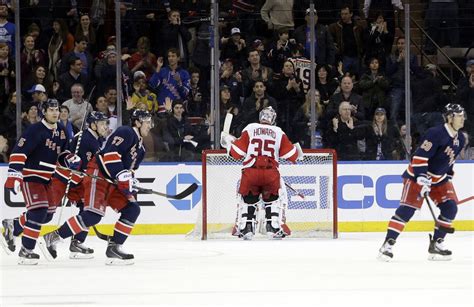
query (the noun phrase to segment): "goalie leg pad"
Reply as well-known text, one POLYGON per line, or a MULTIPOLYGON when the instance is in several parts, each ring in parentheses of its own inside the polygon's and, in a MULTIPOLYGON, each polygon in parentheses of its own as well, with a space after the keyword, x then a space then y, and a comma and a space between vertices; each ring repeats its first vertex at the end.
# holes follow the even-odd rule
POLYGON ((279 197, 275 195, 275 196, 271 198, 273 201, 265 203, 266 223, 267 236, 271 239, 280 239, 291 234, 291 230, 289 228, 285 223, 285 207, 283 203, 277 198, 279 197))
POLYGON ((237 216, 237 225, 238 231, 233 235, 237 235, 244 238, 244 240, 251 240, 254 234, 256 229, 256 208, 258 204, 259 200, 259 196, 257 196, 251 194, 243 196, 239 204, 237 216))

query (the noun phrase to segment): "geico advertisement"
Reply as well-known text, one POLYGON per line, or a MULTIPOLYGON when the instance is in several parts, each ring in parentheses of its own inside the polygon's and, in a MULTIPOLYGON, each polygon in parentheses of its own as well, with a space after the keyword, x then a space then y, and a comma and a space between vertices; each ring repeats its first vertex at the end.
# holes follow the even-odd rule
MULTIPOLYGON (((365 164, 351 163, 339 163, 338 168, 338 182, 337 186, 338 214, 339 221, 386 221, 391 217, 398 206, 402 188, 402 180, 401 176, 407 165, 403 163, 369 163, 365 164)), ((150 194, 139 194, 138 199, 142 210, 139 220, 139 224, 188 224, 195 223, 200 206, 202 193, 201 170, 201 164, 145 164, 140 167, 136 174, 142 188, 147 188, 170 195, 174 195, 182 191, 192 183, 197 183, 199 187, 196 191, 184 199, 178 200, 150 194)), ((8 168, 5 164, 0 169, 0 198, 2 202, 0 208, 0 218, 14 218, 24 211, 24 203, 22 195, 16 195, 4 189, 8 168)), ((459 199, 464 200, 471 197, 473 192, 474 162, 458 162, 455 166, 455 172, 454 185, 459 199)), ((319 195, 311 180, 307 180, 308 174, 304 174, 305 180, 298 180, 298 173, 284 178, 289 182, 300 182, 292 187, 309 195, 319 195)), ((474 220, 473 199, 459 205, 457 220, 474 220)), ((413 218, 413 220, 431 220, 431 215, 425 205, 413 218)), ((289 210, 297 210, 300 198, 289 190, 289 210)), ((117 215, 112 210, 108 209, 107 213, 100 223, 111 224, 116 221, 117 215)), ((76 213, 77 209, 68 205, 62 211, 62 220, 76 213)), ((235 191, 219 191, 219 193, 235 195, 235 191)), ((219 190, 221 186, 217 185, 209 188, 219 190)), ((58 210, 56 216, 51 223, 57 223, 58 210)), ((318 174, 313 175, 317 178, 318 174)))

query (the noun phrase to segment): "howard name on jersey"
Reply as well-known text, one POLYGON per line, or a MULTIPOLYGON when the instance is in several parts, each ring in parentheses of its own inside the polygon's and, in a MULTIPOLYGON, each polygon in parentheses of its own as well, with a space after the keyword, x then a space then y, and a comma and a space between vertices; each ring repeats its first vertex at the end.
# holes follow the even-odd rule
POLYGON ((298 154, 296 149, 283 131, 278 127, 265 124, 253 123, 245 127, 240 138, 233 142, 230 149, 230 154, 233 158, 238 159, 244 157, 243 168, 247 168, 253 166, 258 156, 266 156, 271 158, 276 161, 281 158, 294 162, 296 161, 298 154))
POLYGON ((465 145, 465 139, 463 133, 452 134, 448 129, 446 124, 430 128, 427 132, 419 147, 416 151, 408 168, 404 173, 402 177, 414 179, 421 175, 431 178, 433 184, 439 184, 450 178, 454 174, 453 167, 455 159, 465 145))
POLYGON ((145 155, 145 149, 142 143, 142 139, 132 127, 128 126, 121 126, 109 137, 103 149, 96 155, 97 159, 97 162, 102 173, 114 181, 117 174, 124 169, 133 170, 137 169, 145 155))
MULTIPOLYGON (((80 157, 81 161, 80 171, 84 172, 87 167, 88 162, 91 160, 100 149, 104 141, 103 137, 100 137, 92 130, 89 128, 84 130, 82 134, 81 141, 77 155, 80 157)), ((69 171, 63 169, 57 168, 56 170, 55 177, 59 178, 62 182, 67 184, 70 173, 69 171)), ((77 174, 73 174, 71 177, 71 183, 75 186, 79 184, 83 177, 77 174)), ((77 134, 74 139, 70 144, 70 151, 75 152, 79 138, 77 134)))
POLYGON ((70 153, 67 148, 69 142, 63 125, 58 123, 55 128, 49 128, 44 119, 42 121, 31 125, 27 128, 18 141, 13 149, 10 159, 9 167, 23 173, 24 181, 29 182, 37 182, 47 184, 50 180, 55 170, 56 161, 63 159, 64 156, 70 153), (40 165, 40 161, 51 165, 51 167, 40 165))

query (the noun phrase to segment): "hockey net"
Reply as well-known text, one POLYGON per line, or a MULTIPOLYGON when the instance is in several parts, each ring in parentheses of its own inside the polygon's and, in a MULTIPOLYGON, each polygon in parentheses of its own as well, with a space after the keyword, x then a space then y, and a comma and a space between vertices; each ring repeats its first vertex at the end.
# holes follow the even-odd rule
MULTIPOLYGON (((336 153, 332 150, 320 149, 322 150, 304 150, 304 159, 295 164, 280 160, 280 173, 284 181, 298 193, 285 186, 279 195, 286 192, 286 206, 286 223, 292 231, 290 238, 307 238, 328 237, 337 238, 337 199, 336 194, 337 180, 336 153), (303 193, 304 199, 297 195, 303 193)), ((208 150, 203 152, 202 165, 202 179, 203 189, 202 206, 199 211, 197 222, 194 229, 187 237, 204 239, 216 239, 237 238, 231 235, 232 229, 236 222, 237 208, 240 198, 237 192, 240 180, 242 166, 241 162, 229 157, 224 150, 208 150)), ((264 221, 263 204, 257 214, 257 221, 264 221)), ((260 235, 257 230, 256 238, 260 235)), ((264 231, 260 236, 264 237, 264 231)))

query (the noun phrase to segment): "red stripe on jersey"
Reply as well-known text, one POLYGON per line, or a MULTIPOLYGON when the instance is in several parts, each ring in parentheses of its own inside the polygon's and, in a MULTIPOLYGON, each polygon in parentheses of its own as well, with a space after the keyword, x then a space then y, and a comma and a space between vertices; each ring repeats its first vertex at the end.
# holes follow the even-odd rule
POLYGON ((238 160, 242 158, 247 152, 248 147, 249 143, 249 136, 247 131, 244 131, 241 136, 241 137, 236 140, 232 143, 232 146, 230 151, 230 155, 234 158, 238 160))
POLYGON ((117 223, 115 225, 115 230, 125 235, 129 235, 131 232, 133 228, 133 226, 130 226, 123 223, 119 221, 117 221, 117 223))
POLYGON ((66 178, 66 179, 69 178, 71 172, 68 170, 63 169, 61 168, 57 168, 56 171, 60 176, 66 178))
POLYGON ((110 163, 117 162, 121 161, 121 156, 119 153, 115 152, 109 152, 111 153, 107 153, 102 156, 102 160, 104 164, 110 163))
POLYGON ((23 176, 26 177, 36 176, 46 180, 48 180, 52 177, 53 173, 53 172, 37 170, 32 169, 28 169, 24 168, 23 171, 23 176))
POLYGON ((40 230, 33 229, 28 227, 24 227, 23 233, 23 237, 24 236, 28 237, 32 239, 36 239, 38 238, 40 234, 40 230))
POLYGON ((24 164, 27 158, 25 154, 12 153, 10 156, 9 164, 10 163, 24 164))
POLYGON ((399 222, 401 221, 393 220, 394 219, 390 220, 388 227, 390 229, 400 233, 401 232, 402 232, 405 226, 405 223, 399 222))
POLYGON ((294 146, 285 134, 282 135, 282 136, 279 155, 280 157, 292 162, 295 163, 298 156, 298 153, 295 146, 294 146))
POLYGON ((67 223, 71 231, 75 234, 77 234, 83 231, 85 231, 81 226, 78 221, 76 216, 72 217, 67 221, 67 223))
POLYGON ((19 223, 22 228, 24 228, 26 221, 26 213, 23 213, 19 218, 19 223))
POLYGON ((414 156, 412 160, 411 164, 413 167, 426 166, 428 165, 428 158, 418 157, 420 156, 414 156))
POLYGON ((82 180, 83 178, 84 177, 77 174, 73 173, 72 177, 71 178, 71 182, 75 184, 79 184, 82 180))

